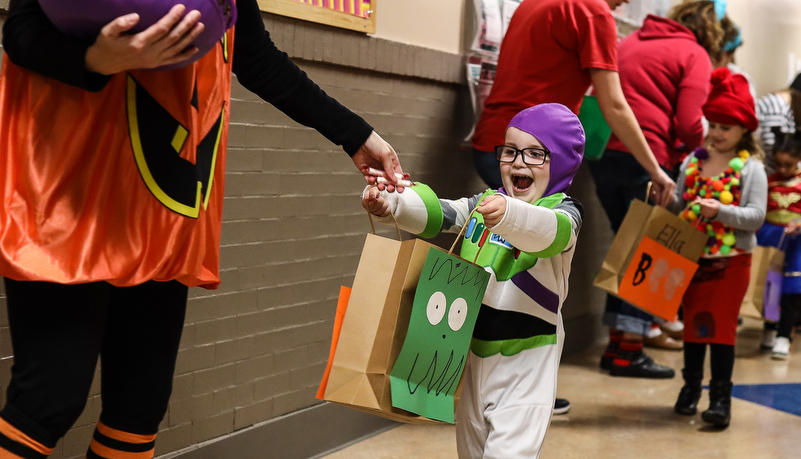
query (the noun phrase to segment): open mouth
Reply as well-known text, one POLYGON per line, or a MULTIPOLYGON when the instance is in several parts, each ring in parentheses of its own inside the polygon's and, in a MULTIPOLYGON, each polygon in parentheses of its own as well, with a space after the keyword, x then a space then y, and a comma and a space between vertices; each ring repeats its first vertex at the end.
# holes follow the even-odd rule
POLYGON ((464 356, 450 373, 454 358, 454 353, 452 350, 447 361, 438 371, 438 352, 435 351, 432 359, 422 377, 417 381, 413 381, 413 377, 420 354, 416 356, 408 377, 407 382, 409 393, 414 394, 422 384, 428 393, 434 391, 437 396, 443 393, 452 395, 464 364, 464 356))
POLYGON ((532 186, 534 182, 533 178, 528 176, 520 175, 512 175, 512 180, 514 191, 517 193, 523 193, 529 190, 532 186))

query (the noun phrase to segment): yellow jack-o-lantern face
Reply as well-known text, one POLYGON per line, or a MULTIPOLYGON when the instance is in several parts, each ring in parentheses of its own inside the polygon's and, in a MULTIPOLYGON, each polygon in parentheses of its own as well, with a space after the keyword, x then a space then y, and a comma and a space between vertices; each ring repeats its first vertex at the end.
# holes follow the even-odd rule
MULTIPOLYGON (((158 200, 172 211, 191 218, 197 218, 202 204, 205 210, 209 201, 218 151, 223 132, 225 109, 223 105, 218 118, 211 129, 197 145, 196 162, 192 163, 180 155, 190 135, 190 131, 177 120, 150 94, 129 75, 127 82, 127 111, 131 142, 136 164, 147 187, 158 200)), ((195 89, 192 101, 193 107, 197 110, 197 89, 195 89)))

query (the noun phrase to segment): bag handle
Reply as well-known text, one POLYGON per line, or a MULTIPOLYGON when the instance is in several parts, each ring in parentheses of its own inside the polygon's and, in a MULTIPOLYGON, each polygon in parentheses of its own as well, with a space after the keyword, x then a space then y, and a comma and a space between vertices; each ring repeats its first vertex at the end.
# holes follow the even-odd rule
MULTIPOLYGON (((478 206, 475 207, 470 213, 448 252, 449 255, 452 255, 456 245, 463 234, 464 234, 473 214, 477 210, 478 206)), ((403 240, 401 232, 397 220, 392 212, 390 212, 390 216, 392 219, 398 235, 398 240, 402 242, 403 240)), ((373 234, 376 235, 376 230, 372 215, 369 211, 367 212, 373 234)), ((474 258, 473 263, 475 263, 484 245, 481 245, 474 258)))
MULTIPOLYGON (((390 215, 392 219, 397 232, 398 238, 398 239, 401 243, 403 240, 401 232, 397 221, 393 213, 390 210, 390 215)), ((369 211, 367 212, 373 234, 376 235, 376 230, 372 215, 369 211)))
POLYGON ((777 249, 783 252, 785 251, 785 248, 783 247, 785 240, 786 232, 782 231, 782 233, 779 240, 777 245, 777 249))
MULTIPOLYGON (((478 205, 468 214, 465 222, 449 250, 447 254, 452 254, 457 244, 465 232, 468 225, 474 213, 477 211, 478 205)), ((475 264, 480 253, 483 248, 483 245, 480 245, 478 250, 474 258, 473 263, 475 264)))
POLYGON ((646 194, 644 202, 645 202, 647 205, 650 197, 650 195, 651 189, 653 184, 652 181, 648 181, 647 186, 646 194))

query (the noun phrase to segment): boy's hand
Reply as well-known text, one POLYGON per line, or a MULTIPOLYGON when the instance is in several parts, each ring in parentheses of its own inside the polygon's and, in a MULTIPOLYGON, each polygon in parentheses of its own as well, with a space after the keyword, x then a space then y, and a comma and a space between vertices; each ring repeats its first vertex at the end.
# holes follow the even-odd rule
POLYGON ((388 201, 381 196, 380 191, 377 187, 370 187, 363 195, 362 205, 370 213, 379 217, 386 217, 390 215, 390 206, 388 201))
POLYGON ((720 202, 714 199, 710 199, 696 198, 694 203, 700 205, 700 216, 706 218, 711 219, 716 217, 719 211, 720 207, 720 202))
POLYGON ((497 225, 502 219, 506 210, 506 199, 501 195, 496 194, 488 196, 482 200, 477 210, 482 216, 483 214, 485 226, 489 229, 491 229, 497 225))

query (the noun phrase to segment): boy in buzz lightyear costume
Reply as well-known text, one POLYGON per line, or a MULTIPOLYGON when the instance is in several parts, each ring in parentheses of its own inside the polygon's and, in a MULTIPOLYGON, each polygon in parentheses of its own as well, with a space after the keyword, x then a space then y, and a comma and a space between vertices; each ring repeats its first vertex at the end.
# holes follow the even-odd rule
POLYGON ((557 373, 564 337, 561 309, 568 292, 568 280, 583 213, 580 203, 565 194, 581 164, 585 142, 584 130, 577 117, 562 104, 542 104, 522 111, 513 118, 506 131, 505 145, 496 147, 496 155, 500 163, 503 187, 459 200, 439 199, 429 187, 418 183, 402 194, 389 194, 372 187, 365 188, 362 204, 372 214, 388 224, 393 214, 402 229, 424 237, 432 237, 441 231, 456 232, 469 220, 460 256, 472 261, 479 252, 476 263, 485 268, 491 275, 475 327, 456 416, 458 454, 460 458, 492 458, 507 459, 539 457, 552 412, 557 387, 557 373))

